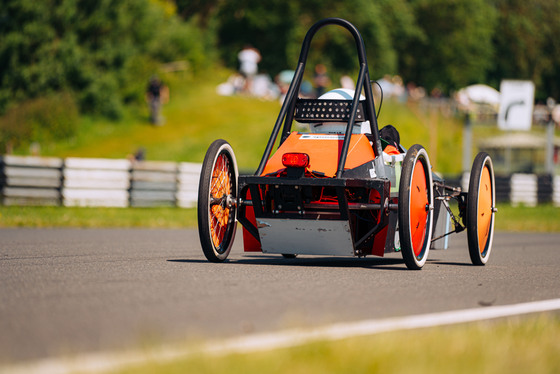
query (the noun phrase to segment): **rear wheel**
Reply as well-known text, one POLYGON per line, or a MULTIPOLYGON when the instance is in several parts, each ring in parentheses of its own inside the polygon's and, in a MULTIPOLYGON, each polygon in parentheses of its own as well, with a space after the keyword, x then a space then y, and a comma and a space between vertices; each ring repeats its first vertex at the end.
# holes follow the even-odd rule
POLYGON ((469 252, 471 260, 474 265, 485 265, 489 258, 492 246, 494 224, 495 202, 495 187, 493 165, 490 156, 484 152, 480 152, 475 159, 471 171, 467 196, 467 204, 466 221, 469 252))
POLYGON ((202 167, 200 178, 198 196, 198 227, 200 240, 203 251, 207 259, 212 262, 223 262, 228 256, 235 238, 236 228, 237 179, 238 174, 235 156, 231 147, 226 141, 221 139, 213 142, 208 149, 202 167))
POLYGON ((399 223, 399 232, 402 255, 408 269, 418 270, 422 268, 427 259, 431 242, 433 222, 433 185, 431 173, 431 168, 427 152, 422 146, 416 144, 408 150, 403 162, 402 166, 399 190, 398 215, 399 223))

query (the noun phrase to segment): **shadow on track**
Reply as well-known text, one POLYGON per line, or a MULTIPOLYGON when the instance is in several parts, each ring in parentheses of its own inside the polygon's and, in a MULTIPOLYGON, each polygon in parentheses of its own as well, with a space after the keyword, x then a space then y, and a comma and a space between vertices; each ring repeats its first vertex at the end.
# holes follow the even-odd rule
POLYGON ((471 267, 475 266, 471 263, 469 262, 458 262, 444 261, 437 259, 428 259, 427 262, 429 262, 431 264, 437 265, 456 266, 471 267))
MULTIPOLYGON (((263 255, 247 255, 240 258, 230 258, 222 264, 233 264, 263 266, 281 266, 304 267, 341 268, 361 268, 398 271, 403 270, 407 270, 402 259, 388 258, 352 258, 330 257, 301 257, 290 259, 277 256, 263 255)), ((169 259, 168 262, 183 263, 211 263, 204 259, 169 259)))

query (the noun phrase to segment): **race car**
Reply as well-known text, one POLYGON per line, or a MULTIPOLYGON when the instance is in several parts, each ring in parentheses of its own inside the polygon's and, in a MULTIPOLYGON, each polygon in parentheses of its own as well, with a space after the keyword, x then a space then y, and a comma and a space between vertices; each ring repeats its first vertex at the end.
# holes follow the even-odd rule
POLYGON ((257 170, 253 175, 239 175, 234 152, 228 141, 218 139, 211 144, 204 159, 200 178, 198 200, 198 229, 202 249, 209 262, 221 262, 227 259, 235 238, 238 222, 243 226, 243 251, 282 255, 287 258, 306 255, 364 257, 369 255, 382 256, 386 253, 400 251, 407 267, 418 271, 426 262, 430 249, 447 249, 447 235, 466 230, 470 257, 474 265, 487 264, 492 247, 495 213, 495 188, 493 164, 489 154, 479 153, 473 162, 468 192, 447 184, 432 171, 427 150, 418 144, 403 148, 397 129, 389 125, 379 130, 363 39, 355 26, 341 18, 327 18, 316 23, 309 30, 304 39, 297 68, 257 170), (359 71, 355 90, 334 90, 316 99, 299 98, 299 94, 311 41, 317 31, 326 25, 337 25, 350 32, 355 42, 358 54, 359 71), (294 131, 294 122, 308 127, 307 131, 294 131), (448 204, 457 202, 458 212, 457 218, 448 204))

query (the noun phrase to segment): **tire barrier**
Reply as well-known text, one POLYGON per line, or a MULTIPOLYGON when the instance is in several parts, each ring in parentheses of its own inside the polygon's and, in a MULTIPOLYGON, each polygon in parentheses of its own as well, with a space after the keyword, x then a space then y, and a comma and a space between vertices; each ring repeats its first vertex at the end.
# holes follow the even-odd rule
MULTIPOLYGON (((187 162, 146 161, 134 162, 124 159, 78 158, 59 158, 4 155, 0 157, 0 204, 21 206, 30 205, 98 206, 109 207, 139 207, 176 206, 184 208, 196 207, 198 195, 198 186, 202 164, 187 162)), ((509 176, 496 176, 496 202, 517 205, 535 206, 548 202, 560 208, 560 176, 525 174, 513 174, 509 176)), ((461 186, 464 190, 468 190, 469 172, 455 177, 445 177, 446 182, 450 185, 461 186)))
POLYGON ((195 207, 198 199, 198 188, 202 164, 183 162, 179 164, 177 182, 177 206, 185 208, 195 207))
POLYGON ((124 207, 128 206, 129 195, 128 190, 130 186, 130 162, 127 160, 103 159, 71 158, 66 158, 64 164, 63 172, 62 195, 63 206, 83 206, 124 207))
POLYGON ((62 159, 54 158, 11 156, 8 155, 4 156, 0 156, 0 184, 2 187, 2 205, 60 205, 61 201, 60 191, 62 178, 62 169, 63 163, 62 159))
POLYGON ((560 176, 555 176, 553 179, 553 194, 552 199, 554 206, 559 207, 560 207, 560 176))
POLYGON ((538 204, 542 204, 551 203, 553 200, 553 194, 554 190, 553 181, 554 181, 553 176, 549 175, 539 175, 537 181, 537 198, 538 204))
POLYGON ((177 172, 178 168, 176 163, 172 162, 142 161, 133 163, 131 167, 130 177, 131 181, 130 196, 130 206, 139 207, 164 206, 176 206, 177 176, 177 172))
POLYGON ((537 182, 538 180, 536 175, 532 174, 512 174, 510 184, 511 188, 510 197, 510 201, 513 206, 522 205, 531 206, 533 207, 537 205, 538 199, 537 195, 538 187, 537 182))

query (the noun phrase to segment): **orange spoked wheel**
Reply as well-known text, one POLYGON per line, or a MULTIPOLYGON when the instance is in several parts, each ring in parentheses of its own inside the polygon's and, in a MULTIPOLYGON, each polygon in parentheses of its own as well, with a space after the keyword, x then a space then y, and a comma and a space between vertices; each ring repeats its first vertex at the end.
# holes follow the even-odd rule
POLYGON ((466 221, 469 252, 473 265, 485 265, 489 258, 492 246, 494 224, 495 204, 495 186, 493 166, 490 156, 484 152, 480 152, 475 159, 471 171, 467 196, 466 221))
POLYGON ((231 146, 225 140, 217 140, 212 143, 207 152, 202 167, 198 195, 198 226, 201 245, 206 258, 212 262, 223 262, 228 256, 233 243, 236 231, 237 191, 237 178, 238 174, 235 157, 231 146))
POLYGON ((418 270, 422 268, 427 259, 431 243, 433 222, 433 185, 431 174, 431 168, 426 150, 417 143, 408 150, 403 162, 402 166, 399 190, 398 217, 399 233, 402 255, 406 265, 410 269, 418 270))

